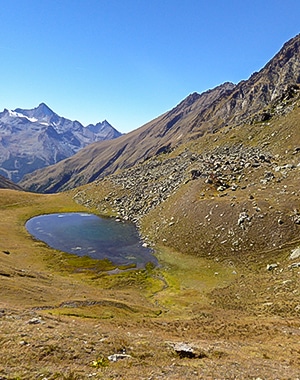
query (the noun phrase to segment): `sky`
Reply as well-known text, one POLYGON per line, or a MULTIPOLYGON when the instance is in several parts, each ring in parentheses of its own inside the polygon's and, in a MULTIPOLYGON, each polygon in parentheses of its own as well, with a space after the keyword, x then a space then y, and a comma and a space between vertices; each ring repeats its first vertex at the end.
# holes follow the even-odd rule
POLYGON ((300 0, 95 0, 0 0, 1 12, 0 41, 0 110, 20 108, 31 109, 43 102, 59 115, 86 125, 106 120, 121 132, 126 133, 137 128, 174 107, 189 94, 195 92, 201 93, 227 81, 237 83, 250 77, 253 72, 258 71, 278 52, 284 43, 300 32, 300 0))

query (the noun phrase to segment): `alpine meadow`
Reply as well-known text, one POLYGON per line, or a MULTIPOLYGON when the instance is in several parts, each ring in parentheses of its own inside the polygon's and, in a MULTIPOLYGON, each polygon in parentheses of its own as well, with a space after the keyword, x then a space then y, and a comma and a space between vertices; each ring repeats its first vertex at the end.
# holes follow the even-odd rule
POLYGON ((89 132, 79 123, 59 117, 44 104, 33 110, 4 111, 0 115, 0 129, 7 131, 1 137, 2 162, 0 184, 0 297, 1 301, 0 318, 0 379, 6 380, 153 379, 299 379, 300 367, 300 117, 300 34, 285 43, 279 52, 259 71, 237 84, 226 82, 201 94, 193 92, 172 109, 128 134, 121 134, 105 121, 110 136, 100 136, 103 125, 91 126, 89 132), (115 219, 120 223, 130 222, 136 224, 144 246, 152 248, 159 265, 146 264, 144 268, 125 268, 105 259, 100 260, 59 251, 32 237, 25 228, 26 220, 38 215, 74 211, 94 214, 115 219), (31 145, 15 143, 14 127, 25 136, 25 123, 30 129, 31 145), (46 108, 52 119, 38 119, 37 111, 46 108), (8 149, 8 139, 14 140, 13 151, 8 149))

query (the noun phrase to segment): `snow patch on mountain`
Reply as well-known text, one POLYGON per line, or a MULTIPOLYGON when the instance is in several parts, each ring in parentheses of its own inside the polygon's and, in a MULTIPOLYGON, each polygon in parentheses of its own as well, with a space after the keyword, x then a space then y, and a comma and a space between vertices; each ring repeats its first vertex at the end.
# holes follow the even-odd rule
POLYGON ((30 173, 35 170, 58 162, 73 155, 86 146, 94 142, 113 139, 122 135, 106 121, 85 127, 80 122, 70 120, 60 116, 50 109, 45 103, 41 103, 38 107, 31 109, 24 109, 18 108, 14 110, 5 109, 0 114, 0 174, 16 182, 20 181, 24 175, 30 173))

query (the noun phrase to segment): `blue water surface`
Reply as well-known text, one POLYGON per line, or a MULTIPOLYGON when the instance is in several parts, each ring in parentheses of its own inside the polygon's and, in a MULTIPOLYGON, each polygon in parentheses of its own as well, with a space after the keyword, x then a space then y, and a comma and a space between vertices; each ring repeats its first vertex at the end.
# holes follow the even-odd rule
POLYGON ((102 218, 93 214, 83 213, 62 213, 60 214, 48 214, 35 217, 27 221, 26 228, 31 235, 47 244, 52 248, 81 256, 88 256, 95 259, 107 259, 116 265, 128 265, 135 264, 137 268, 141 268, 150 262, 157 266, 157 260, 152 254, 152 250, 143 246, 136 228, 133 223, 125 222, 119 222, 112 218, 102 218))

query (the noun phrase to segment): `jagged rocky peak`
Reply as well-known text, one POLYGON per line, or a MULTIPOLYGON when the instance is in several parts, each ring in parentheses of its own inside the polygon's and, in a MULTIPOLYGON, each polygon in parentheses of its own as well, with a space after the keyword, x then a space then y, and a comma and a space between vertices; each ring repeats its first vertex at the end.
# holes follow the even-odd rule
POLYGON ((90 124, 84 129, 93 133, 94 135, 99 137, 99 139, 112 139, 121 136, 121 133, 114 128, 107 120, 95 124, 90 124))
POLYGON ((281 50, 274 58, 277 58, 278 61, 281 65, 282 66, 286 63, 291 59, 293 58, 297 58, 296 55, 298 55, 300 51, 300 33, 293 38, 284 44, 281 50))
POLYGON ((42 103, 39 104, 38 107, 34 108, 33 112, 34 111, 36 113, 41 113, 45 115, 46 114, 54 114, 54 113, 46 104, 42 102, 42 103))
POLYGON ((228 123, 232 125, 248 122, 259 112, 270 106, 280 98, 290 86, 300 82, 300 34, 295 37, 286 43, 278 53, 258 72, 253 73, 248 80, 244 80, 239 83, 223 96, 219 97, 218 101, 198 116, 193 125, 193 130, 199 130, 203 124, 209 122, 214 130, 228 123), (222 125, 218 124, 217 120, 223 120, 222 125), (225 100, 220 103, 220 99, 225 100))
POLYGON ((122 135, 107 122, 101 123, 94 131, 84 127, 79 121, 73 121, 60 116, 53 111, 44 103, 40 103, 38 107, 31 109, 24 109, 18 108, 13 111, 5 110, 0 114, 0 174, 16 182, 20 181, 24 175, 33 171, 58 162, 75 154, 81 149, 94 142, 99 141, 112 139, 122 135))
POLYGON ((104 120, 104 121, 96 123, 97 124, 90 124, 86 127, 90 130, 94 132, 98 132, 102 130, 107 127, 111 127, 113 128, 110 123, 107 122, 107 120, 104 120))
POLYGON ((189 107, 200 99, 201 99, 206 102, 211 103, 212 99, 214 99, 222 95, 231 91, 235 88, 235 84, 231 82, 226 82, 212 89, 208 89, 208 90, 203 92, 200 94, 196 92, 194 92, 187 96, 183 101, 178 104, 175 108, 180 108, 189 107))
POLYGON ((245 89, 252 86, 260 87, 262 92, 266 94, 265 98, 266 102, 274 100, 277 97, 281 96, 284 91, 291 85, 300 83, 300 34, 299 34, 284 44, 282 48, 265 66, 259 73, 256 73, 249 78, 249 80, 242 83, 242 87, 245 89))
POLYGON ((44 103, 40 103, 38 107, 31 109, 24 109, 18 108, 13 111, 24 115, 31 118, 35 118, 38 120, 43 120, 48 119, 55 115, 57 115, 44 103))

